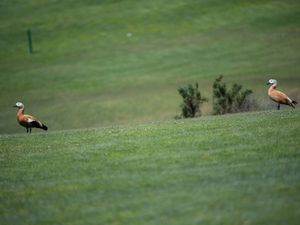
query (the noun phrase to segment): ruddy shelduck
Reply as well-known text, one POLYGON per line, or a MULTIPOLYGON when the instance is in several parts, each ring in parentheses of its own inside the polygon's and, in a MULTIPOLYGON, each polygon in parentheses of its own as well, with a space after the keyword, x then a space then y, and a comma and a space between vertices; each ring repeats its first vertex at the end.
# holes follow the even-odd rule
POLYGON ((47 126, 45 125, 41 122, 35 118, 33 116, 24 114, 24 104, 20 102, 18 102, 13 106, 18 108, 17 116, 17 120, 20 125, 26 128, 28 134, 29 131, 31 134, 31 128, 40 128, 46 131, 47 130, 48 130, 47 126))
POLYGON ((268 94, 271 100, 272 100, 278 104, 277 108, 279 111, 280 107, 280 104, 288 105, 294 108, 295 108, 295 104, 297 104, 297 102, 291 99, 284 93, 280 91, 276 90, 277 82, 275 79, 270 79, 267 84, 267 85, 271 85, 268 90, 268 94))

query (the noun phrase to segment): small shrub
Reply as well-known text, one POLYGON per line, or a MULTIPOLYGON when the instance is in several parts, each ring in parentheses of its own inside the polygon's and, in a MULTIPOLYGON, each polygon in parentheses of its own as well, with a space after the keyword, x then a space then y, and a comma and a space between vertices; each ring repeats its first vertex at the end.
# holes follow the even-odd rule
POLYGON ((202 97, 200 92, 198 83, 195 83, 195 85, 188 84, 187 86, 179 88, 178 91, 181 96, 183 100, 182 104, 180 105, 181 109, 182 112, 180 116, 176 116, 175 118, 191 118, 201 116, 201 112, 200 107, 203 102, 207 101, 206 99, 202 97))
POLYGON ((224 76, 220 75, 215 81, 213 85, 213 114, 221 114, 239 112, 245 111, 249 111, 251 106, 251 102, 249 98, 249 96, 252 92, 252 90, 246 89, 247 90, 242 90, 242 85, 237 84, 235 83, 230 90, 227 89, 226 84, 221 82, 224 76))

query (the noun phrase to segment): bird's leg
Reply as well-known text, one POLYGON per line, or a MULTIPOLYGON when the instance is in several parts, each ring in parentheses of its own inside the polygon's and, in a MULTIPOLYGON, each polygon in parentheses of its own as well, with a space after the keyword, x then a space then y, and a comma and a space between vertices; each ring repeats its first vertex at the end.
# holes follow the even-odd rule
POLYGON ((278 104, 277 109, 280 110, 280 104, 278 104))
POLYGON ((31 128, 29 128, 30 134, 31 132, 31 128))
POLYGON ((26 128, 27 132, 28 134, 28 128, 26 128))

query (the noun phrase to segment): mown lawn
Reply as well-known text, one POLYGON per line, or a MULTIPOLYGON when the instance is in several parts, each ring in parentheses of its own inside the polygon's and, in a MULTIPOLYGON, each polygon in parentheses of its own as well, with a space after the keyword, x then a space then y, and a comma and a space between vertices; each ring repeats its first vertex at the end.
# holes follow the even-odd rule
POLYGON ((299 137, 300 127, 300 110, 286 110, 204 117, 198 119, 165 121, 124 126, 117 126, 95 129, 41 132, 35 131, 31 134, 0 135, 0 142, 0 222, 5 225, 16 224, 73 224, 138 224, 190 225, 197 224, 247 224, 297 225, 300 221, 300 141, 299 137))

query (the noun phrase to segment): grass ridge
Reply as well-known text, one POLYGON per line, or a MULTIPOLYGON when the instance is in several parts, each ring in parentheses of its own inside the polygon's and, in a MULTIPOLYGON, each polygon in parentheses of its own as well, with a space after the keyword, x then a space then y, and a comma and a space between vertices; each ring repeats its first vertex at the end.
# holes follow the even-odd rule
POLYGON ((134 125, 115 126, 104 128, 63 131, 45 133, 9 135, 0 135, 0 158, 1 162, 0 187, 0 219, 6 224, 151 224, 264 224, 298 224, 300 217, 299 210, 299 197, 300 141, 298 137, 300 125, 300 113, 298 108, 294 110, 266 111, 261 112, 233 114, 222 116, 212 116, 195 119, 159 121, 134 125))

